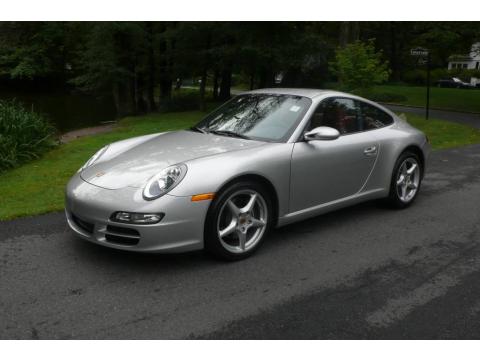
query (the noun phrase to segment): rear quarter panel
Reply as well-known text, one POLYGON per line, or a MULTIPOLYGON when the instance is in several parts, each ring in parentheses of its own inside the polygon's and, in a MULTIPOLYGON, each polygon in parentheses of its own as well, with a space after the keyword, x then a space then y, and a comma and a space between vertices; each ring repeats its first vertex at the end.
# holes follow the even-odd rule
POLYGON ((386 196, 389 190, 393 169, 396 161, 402 152, 411 145, 417 147, 422 151, 425 165, 427 165, 430 150, 430 146, 426 140, 425 134, 419 130, 413 127, 404 120, 395 116, 395 124, 375 131, 375 136, 377 137, 380 147, 380 151, 375 168, 364 190, 369 190, 383 188, 386 196))

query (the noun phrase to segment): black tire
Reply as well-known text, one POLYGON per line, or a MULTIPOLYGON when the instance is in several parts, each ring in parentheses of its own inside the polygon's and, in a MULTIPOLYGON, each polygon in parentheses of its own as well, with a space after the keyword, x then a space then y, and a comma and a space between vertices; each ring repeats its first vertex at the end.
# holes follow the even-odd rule
POLYGON ((419 157, 416 153, 409 151, 404 151, 399 157, 396 162, 392 173, 389 194, 386 200, 388 205, 394 208, 399 209, 403 209, 409 207, 415 200, 420 190, 423 177, 423 171, 424 171, 422 163, 419 157), (410 158, 415 159, 419 167, 419 174, 418 185, 416 191, 413 196, 408 202, 402 201, 397 191, 397 176, 399 172, 399 169, 403 162, 410 158))
POLYGON ((205 225, 204 238, 205 250, 216 257, 224 260, 231 261, 241 260, 250 256, 261 246, 273 222, 273 209, 271 196, 268 190, 262 184, 252 181, 242 180, 228 186, 222 190, 215 197, 208 211, 205 225), (260 238, 253 247, 241 253, 235 253, 228 250, 222 245, 217 229, 217 225, 222 208, 230 197, 234 194, 243 190, 247 190, 254 191, 261 195, 266 205, 267 212, 265 230, 260 238))

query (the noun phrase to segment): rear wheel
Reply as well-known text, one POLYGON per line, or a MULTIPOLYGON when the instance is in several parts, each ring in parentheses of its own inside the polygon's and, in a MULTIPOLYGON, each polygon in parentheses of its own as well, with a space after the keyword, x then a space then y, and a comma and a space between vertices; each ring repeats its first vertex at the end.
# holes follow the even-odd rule
POLYGON ((226 260, 238 260, 250 256, 261 244, 270 226, 272 217, 272 206, 268 191, 260 184, 248 181, 243 181, 234 184, 222 191, 214 200, 207 216, 205 232, 205 249, 211 253, 226 260))
POLYGON ((420 189, 423 171, 419 158, 415 153, 407 151, 401 154, 396 163, 393 171, 392 178, 388 200, 391 205, 397 208, 404 208, 409 206, 415 199, 420 189))

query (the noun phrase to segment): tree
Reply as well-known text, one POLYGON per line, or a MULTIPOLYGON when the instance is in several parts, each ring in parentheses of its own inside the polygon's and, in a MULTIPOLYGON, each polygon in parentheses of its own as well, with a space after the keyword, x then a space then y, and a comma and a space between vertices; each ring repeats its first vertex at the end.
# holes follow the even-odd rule
POLYGON ((0 22, 0 75, 6 75, 12 79, 28 79, 52 77, 62 77, 65 70, 66 57, 65 40, 65 35, 69 24, 60 22, 0 22))
POLYGON ((340 82, 341 86, 348 90, 363 89, 371 88, 373 85, 382 83, 389 79, 390 70, 388 66, 388 62, 382 60, 382 52, 376 52, 372 39, 367 42, 356 41, 347 45, 343 48, 338 48, 335 55, 335 62, 331 64, 331 71, 336 74, 340 82))
POLYGON ((78 57, 74 65, 74 70, 78 75, 71 80, 79 89, 96 93, 112 94, 117 111, 117 116, 129 115, 138 113, 143 97, 138 85, 148 68, 145 64, 148 57, 148 52, 146 48, 146 41, 148 37, 142 24, 126 22, 102 22, 91 24, 79 24, 85 27, 86 39, 77 50, 78 57))

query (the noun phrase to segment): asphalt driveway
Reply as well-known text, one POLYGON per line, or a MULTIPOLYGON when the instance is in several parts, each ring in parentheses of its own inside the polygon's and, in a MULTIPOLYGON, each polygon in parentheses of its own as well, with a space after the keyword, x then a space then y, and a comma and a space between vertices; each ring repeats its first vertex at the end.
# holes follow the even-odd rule
MULTIPOLYGON (((476 128, 480 128, 480 113, 471 113, 452 111, 443 110, 435 109, 430 109, 429 113, 429 117, 434 119, 438 119, 445 120, 462 124, 470 126, 476 128)), ((382 104, 387 108, 396 113, 410 113, 415 114, 421 116, 425 116, 425 108, 408 106, 387 104, 382 104)))
POLYGON ((373 202, 342 210, 274 231, 260 251, 250 259, 234 263, 219 262, 199 253, 179 255, 146 255, 127 253, 104 248, 77 239, 68 231, 62 213, 0 223, 0 339, 198 338, 480 338, 480 170, 480 144, 456 150, 434 152, 422 192, 413 207, 400 212, 386 209, 373 202))

